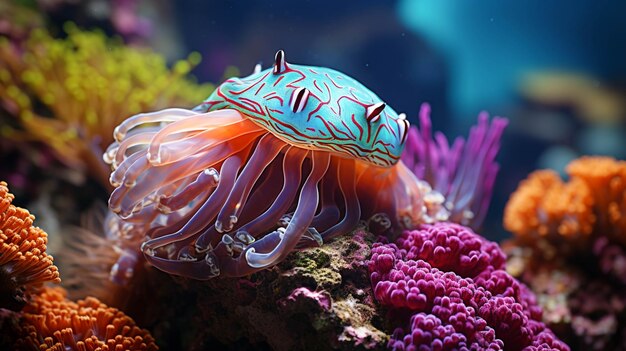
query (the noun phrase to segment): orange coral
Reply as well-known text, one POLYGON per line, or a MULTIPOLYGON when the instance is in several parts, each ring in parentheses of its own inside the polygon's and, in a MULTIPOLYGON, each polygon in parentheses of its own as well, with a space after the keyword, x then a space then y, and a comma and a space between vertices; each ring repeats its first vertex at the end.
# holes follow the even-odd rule
POLYGON ((626 162, 607 157, 583 157, 570 163, 566 169, 571 179, 565 184, 556 173, 548 170, 536 171, 522 182, 507 204, 504 217, 504 227, 523 241, 534 241, 539 238, 555 243, 566 240, 571 244, 586 245, 590 242, 586 239, 596 233, 610 236, 626 245, 626 162))
POLYGON ((97 350, 101 351, 116 350, 158 350, 154 340, 147 330, 139 328, 132 319, 119 310, 105 305, 95 298, 90 297, 74 302, 66 299, 66 291, 59 287, 46 289, 24 308, 21 317, 16 348, 20 350, 41 350, 56 351, 77 350, 86 351, 97 350))
POLYGON ((53 258, 46 253, 47 234, 41 229, 32 225, 35 218, 27 210, 11 205, 14 197, 9 191, 6 182, 0 182, 0 307, 17 310, 23 306, 25 289, 39 286, 43 283, 48 281, 60 283, 58 268, 53 265, 53 258))
POLYGON ((593 192, 595 203, 595 209, 598 219, 598 229, 604 231, 612 236, 623 244, 626 244, 626 161, 618 161, 609 157, 583 157, 570 163, 567 168, 568 173, 574 178, 583 180, 593 192))
POLYGON ((592 232, 595 221, 595 216, 592 209, 594 202, 592 191, 582 179, 572 179, 569 183, 564 183, 555 171, 543 170, 532 173, 527 180, 522 181, 516 192, 512 195, 505 209, 504 220, 504 225, 506 229, 522 237, 548 236, 557 234, 564 237, 587 236, 592 232))

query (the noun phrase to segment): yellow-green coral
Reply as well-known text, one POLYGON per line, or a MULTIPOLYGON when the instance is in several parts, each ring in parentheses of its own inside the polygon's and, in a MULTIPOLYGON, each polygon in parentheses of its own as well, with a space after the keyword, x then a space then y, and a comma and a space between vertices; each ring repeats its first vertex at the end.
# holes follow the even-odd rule
POLYGON ((17 120, 18 129, 2 128, 2 135, 18 139, 42 142, 52 147, 62 161, 73 167, 85 170, 103 182, 107 182, 108 172, 101 163, 101 150, 112 142, 113 128, 131 115, 141 112, 176 106, 181 107, 190 107, 210 94, 214 87, 209 84, 198 85, 188 77, 188 72, 201 61, 198 53, 191 53, 187 59, 176 62, 170 70, 162 56, 149 50, 127 47, 118 39, 112 39, 97 31, 82 31, 72 24, 68 24, 65 29, 68 35, 66 39, 55 39, 42 30, 34 30, 23 48, 19 50, 6 40, 0 39, 0 102, 3 109, 17 120))

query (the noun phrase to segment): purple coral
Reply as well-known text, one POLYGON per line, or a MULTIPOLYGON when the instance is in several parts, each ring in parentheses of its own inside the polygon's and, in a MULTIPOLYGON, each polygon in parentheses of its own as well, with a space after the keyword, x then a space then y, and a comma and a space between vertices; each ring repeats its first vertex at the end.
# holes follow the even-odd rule
POLYGON ((390 348, 400 350, 504 350, 569 350, 541 321, 541 312, 529 290, 504 271, 504 255, 497 245, 482 238, 469 229, 459 225, 447 223, 439 223, 432 225, 423 225, 415 231, 405 231, 395 243, 386 244, 378 243, 374 244, 369 268, 375 296, 378 302, 389 309, 389 315, 399 319, 400 327, 396 329, 389 343, 390 348))
POLYGON ((285 307, 289 305, 289 304, 302 302, 311 303, 316 307, 313 309, 319 309, 325 311, 330 311, 332 306, 332 298, 328 292, 322 291, 312 291, 305 287, 300 287, 293 290, 289 296, 280 303, 285 307))
POLYGON ((430 116, 430 107, 427 103, 421 105, 420 116, 420 127, 412 126, 408 133, 406 146, 401 158, 404 163, 421 179, 429 183, 433 189, 445 197, 445 206, 450 213, 449 220, 476 228, 481 224, 487 211, 491 197, 495 180, 499 167, 495 160, 500 147, 500 138, 508 122, 505 118, 495 117, 489 124, 489 115, 483 111, 478 117, 478 124, 471 129, 467 142, 463 138, 457 137, 451 146, 445 136, 441 132, 436 132, 433 139, 430 116))
POLYGON ((448 223, 423 226, 422 230, 407 232, 397 240, 398 247, 405 252, 407 259, 414 260, 418 259, 428 262, 434 267, 446 271, 453 271, 464 277, 474 277, 490 266, 500 269, 504 266, 505 256, 496 243, 488 241, 477 235, 469 228, 455 224, 448 223))

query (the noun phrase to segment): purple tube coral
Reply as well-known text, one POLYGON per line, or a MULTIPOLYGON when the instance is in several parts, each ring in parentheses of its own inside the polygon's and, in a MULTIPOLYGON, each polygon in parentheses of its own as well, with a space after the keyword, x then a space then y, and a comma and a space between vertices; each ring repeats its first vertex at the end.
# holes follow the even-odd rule
POLYGON ((406 231, 393 243, 388 244, 378 243, 374 244, 369 266, 375 297, 389 312, 390 319, 399 323, 389 343, 389 348, 398 350, 569 350, 541 321, 541 310, 537 307, 534 297, 527 288, 504 271, 505 256, 496 244, 483 239, 468 228, 445 222, 432 225, 426 224, 413 231, 406 231))
POLYGON ((420 110, 420 127, 412 126, 408 133, 405 150, 401 158, 404 163, 421 179, 430 184, 435 192, 442 194, 446 215, 441 214, 432 221, 439 220, 444 215, 451 221, 477 228, 482 223, 488 208, 495 180, 499 167, 495 161, 500 145, 500 138, 508 122, 505 118, 495 117, 489 124, 489 115, 483 111, 478 117, 478 124, 472 128, 467 141, 458 136, 451 146, 445 136, 441 132, 436 132, 433 139, 430 115, 430 105, 423 103, 420 110))

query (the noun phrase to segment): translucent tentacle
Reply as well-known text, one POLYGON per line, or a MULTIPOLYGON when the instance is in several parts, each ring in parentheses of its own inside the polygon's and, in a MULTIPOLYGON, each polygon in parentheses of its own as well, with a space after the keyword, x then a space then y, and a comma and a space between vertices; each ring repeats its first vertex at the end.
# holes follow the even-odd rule
POLYGON ((155 131, 149 132, 137 133, 124 139, 124 141, 118 144, 114 150, 110 148, 116 143, 110 145, 104 155, 107 155, 114 152, 114 156, 112 159, 112 164, 115 168, 115 165, 119 165, 127 158, 126 151, 131 148, 141 145, 145 145, 149 144, 152 138, 156 133, 155 131))
MULTIPOLYGON (((245 228, 251 222, 259 219, 259 216, 273 204, 281 189, 277 186, 279 181, 282 181, 283 175, 282 168, 277 166, 276 162, 283 163, 284 159, 282 156, 273 161, 273 164, 267 169, 267 173, 261 182, 254 188, 247 202, 243 208, 241 216, 233 231, 249 233, 241 228, 245 228)), ((199 234, 195 244, 196 251, 201 253, 206 251, 218 244, 222 236, 213 225, 199 234)), ((260 228, 255 233, 266 231, 275 225, 277 221, 277 219, 270 223, 264 228, 260 228)))
POLYGON ((216 256, 213 252, 207 252, 203 259, 197 260, 176 260, 158 257, 156 256, 145 256, 147 261, 154 266, 163 271, 170 274, 188 277, 193 279, 202 280, 206 280, 221 275, 216 256))
MULTIPOLYGON (((238 152, 245 147, 250 147, 250 142, 245 138, 241 139, 236 139, 228 143, 223 143, 203 153, 198 154, 170 165, 162 167, 154 167, 148 172, 142 172, 150 166, 145 157, 142 163, 138 165, 139 170, 134 169, 135 165, 131 166, 124 178, 124 187, 133 186, 132 192, 126 192, 125 196, 120 199, 120 207, 122 216, 129 216, 144 198, 154 191, 155 186, 160 187, 179 180, 185 177, 189 174, 195 174, 205 169, 212 167, 226 158, 238 152)), ((114 191, 111 198, 113 200, 114 191)))
POLYGON ((192 237, 206 227, 215 217, 219 206, 224 202, 234 185, 236 176, 243 163, 245 158, 240 155, 235 155, 228 158, 223 165, 219 183, 216 189, 196 212, 192 218, 177 232, 161 236, 157 238, 149 240, 142 245, 142 251, 148 255, 153 255, 153 251, 157 248, 192 237))
MULTIPOLYGON (((112 164, 113 169, 117 169, 120 164, 129 156, 124 153, 131 147, 129 146, 123 147, 123 151, 119 150, 121 145, 125 143, 129 143, 129 141, 134 144, 133 146, 145 145, 144 149, 147 150, 147 146, 156 133, 161 130, 160 126, 151 125, 149 126, 142 126, 129 131, 121 141, 115 141, 109 145, 103 154, 103 159, 106 164, 112 164), (133 140, 138 140, 134 138, 144 138, 145 135, 147 142, 143 143, 139 143, 133 140)), ((129 155, 132 155, 136 154, 136 150, 129 155)))
POLYGON ((249 138, 254 138, 254 133, 258 134, 265 133, 262 129, 256 125, 245 120, 241 120, 226 128, 217 128, 204 131, 191 135, 185 138, 163 143, 156 147, 154 137, 150 146, 151 149, 157 148, 157 155, 149 151, 149 157, 152 164, 162 166, 176 162, 213 147, 218 144, 222 143, 251 134, 249 138), (158 162, 152 161, 155 156, 158 162), (238 131, 233 134, 233 130, 238 131))
POLYGON ((208 193, 219 184, 219 172, 213 168, 208 168, 201 172, 193 182, 183 188, 180 192, 173 196, 160 198, 158 204, 160 211, 164 213, 168 213, 179 210, 191 203, 195 198, 203 193, 203 192, 208 193))
POLYGON ((339 181, 339 186, 344 199, 345 209, 345 213, 343 219, 337 224, 323 232, 321 235, 324 241, 329 240, 339 235, 347 233, 349 231, 354 229, 358 223, 361 215, 361 209, 356 188, 356 174, 353 160, 341 160, 338 177, 339 181))
POLYGON ((160 111, 149 113, 143 113, 135 115, 127 119, 115 128, 114 133, 114 137, 116 141, 121 142, 130 130, 140 125, 150 123, 173 122, 185 119, 199 113, 190 110, 175 108, 165 109, 160 111))
POLYGON ((268 133, 261 137, 252 155, 239 176, 233 189, 218 215, 215 224, 216 229, 220 232, 229 232, 237 222, 242 210, 245 205, 250 192, 265 168, 273 161, 285 144, 268 133))
POLYGON ((214 243, 218 241, 221 237, 221 234, 216 231, 214 223, 198 235, 198 239, 196 240, 195 245, 196 251, 201 252, 205 252, 212 249, 214 243))
POLYGON ((229 109, 225 109, 199 114, 194 112, 195 115, 179 120, 164 127, 154 136, 148 150, 148 158, 153 165, 161 165, 160 153, 159 149, 171 134, 178 134, 191 131, 202 131, 218 127, 223 128, 230 124, 238 122, 244 118, 240 113, 235 110, 229 109))
POLYGON ((332 157, 329 169, 329 173, 332 172, 335 174, 327 174, 322 180, 320 185, 321 201, 321 208, 318 214, 313 219, 311 226, 312 227, 319 231, 323 231, 327 229, 339 220, 341 213, 336 203, 335 196, 338 188, 339 174, 339 166, 338 168, 339 159, 332 157))
POLYGON ((262 214, 255 219, 240 228, 239 230, 254 234, 264 231, 274 226, 290 207, 297 194, 298 188, 300 184, 302 175, 302 165, 307 154, 307 152, 291 146, 287 151, 283 160, 282 168, 284 177, 283 186, 281 191, 271 206, 262 214))
POLYGON ((304 233, 310 225, 318 205, 319 199, 318 183, 327 171, 329 165, 330 157, 329 153, 316 152, 312 152, 312 170, 303 186, 295 213, 288 226, 284 234, 280 238, 280 242, 269 252, 265 253, 257 252, 255 248, 262 244, 265 237, 251 245, 242 255, 250 267, 254 269, 261 269, 272 265, 276 263, 296 246, 304 233))
MULTIPOLYGON (((134 208, 134 203, 132 208, 123 209, 122 204, 128 194, 135 184, 133 179, 132 182, 126 178, 130 172, 137 173, 143 172, 149 168, 149 163, 145 157, 138 157, 128 168, 122 179, 122 185, 115 189, 112 193, 109 199, 109 206, 114 213, 125 213, 122 215, 129 215, 134 208)), ((116 176, 112 175, 111 179, 119 179, 117 172, 113 172, 116 176)), ((148 193, 142 195, 142 198, 149 193, 148 193)), ((154 186, 154 183, 149 185, 154 186)))
MULTIPOLYGON (((278 155, 266 169, 262 178, 253 188, 239 216, 239 221, 233 230, 237 230, 252 221, 256 219, 272 205, 282 189, 284 174, 283 175, 282 165, 284 161, 284 151, 282 151, 283 155, 278 155)), ((283 150, 289 149, 287 145, 283 150)))
POLYGON ((424 203, 424 182, 417 179, 414 173, 407 169, 401 160, 391 168, 371 167, 358 164, 357 174, 361 173, 357 182, 357 192, 369 201, 361 202, 363 213, 367 216, 379 213, 383 213, 390 217, 394 228, 415 226, 424 222, 426 207, 424 203))
POLYGON ((128 170, 136 161, 145 156, 145 149, 144 151, 140 151, 133 154, 126 158, 122 163, 117 166, 110 176, 109 181, 112 186, 117 187, 121 186, 124 178, 125 174, 128 170))

